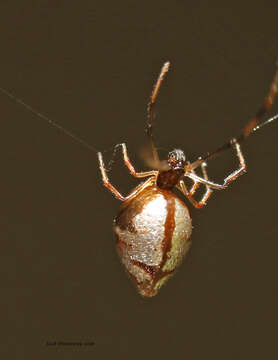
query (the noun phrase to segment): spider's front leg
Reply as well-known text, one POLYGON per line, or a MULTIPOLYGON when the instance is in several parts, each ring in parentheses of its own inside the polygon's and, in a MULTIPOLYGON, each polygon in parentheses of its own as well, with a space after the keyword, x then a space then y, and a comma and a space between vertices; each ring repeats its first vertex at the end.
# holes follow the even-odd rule
POLYGON ((232 139, 231 142, 231 143, 235 148, 237 153, 238 159, 239 157, 240 166, 237 170, 232 173, 227 177, 224 180, 224 185, 226 186, 230 183, 235 180, 246 172, 246 165, 241 149, 239 144, 236 139, 232 139))
POLYGON ((158 172, 157 171, 141 172, 136 172, 128 157, 125 143, 121 144, 125 163, 132 175, 139 178, 144 177, 151 176, 151 177, 141 184, 138 185, 128 196, 124 196, 113 186, 108 177, 107 172, 104 165, 103 158, 101 152, 98 152, 98 157, 100 170, 102 175, 102 179, 104 184, 116 197, 117 198, 122 201, 125 201, 133 197, 146 187, 154 183, 158 172))
MULTIPOLYGON (((223 184, 218 184, 211 181, 205 178, 206 177, 202 178, 196 175, 192 170, 185 173, 185 176, 189 177, 191 179, 195 182, 204 184, 208 186, 212 189, 221 190, 226 189, 229 184, 230 183, 235 180, 246 172, 246 165, 239 143, 235 140, 237 139, 232 139, 231 142, 232 146, 236 149, 238 160, 239 158, 240 167, 225 178, 223 184)), ((190 169, 190 164, 189 167, 190 169)))
POLYGON ((203 178, 199 177, 193 169, 184 175, 192 179, 194 183, 189 191, 188 190, 183 180, 181 180, 178 187, 185 195, 196 208, 201 208, 204 206, 211 195, 213 190, 211 189, 221 190, 226 189, 229 184, 230 183, 246 172, 246 164, 239 144, 236 139, 232 139, 231 143, 236 150, 239 159, 240 167, 225 178, 223 184, 218 184, 208 180, 206 169, 206 163, 201 163, 200 165, 202 169, 203 174, 203 178), (202 198, 199 202, 194 199, 193 196, 201 183, 206 185, 207 190, 206 191, 202 198))
POLYGON ((158 172, 159 171, 154 170, 145 172, 137 172, 131 163, 127 153, 127 148, 125 143, 121 143, 123 144, 119 144, 122 146, 122 150, 125 164, 129 170, 132 175, 139 178, 151 176, 157 176, 158 172))

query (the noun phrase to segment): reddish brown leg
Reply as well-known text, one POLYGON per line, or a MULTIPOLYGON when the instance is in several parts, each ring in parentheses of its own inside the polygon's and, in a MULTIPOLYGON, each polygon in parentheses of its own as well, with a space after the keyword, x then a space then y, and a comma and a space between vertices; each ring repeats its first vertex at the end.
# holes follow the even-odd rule
MULTIPOLYGON (((197 176, 192 169, 184 174, 188 177, 191 179, 195 182, 202 183, 208 186, 213 189, 220 190, 222 190, 226 188, 229 184, 230 183, 246 172, 246 166, 244 158, 240 148, 240 146, 236 139, 232 139, 232 144, 236 150, 238 158, 239 158, 240 166, 238 169, 225 178, 223 184, 218 184, 208 180, 208 179, 197 176)), ((189 164, 189 168, 190 170, 190 166, 189 164)), ((200 163, 199 166, 201 165, 200 163)))
MULTIPOLYGON (((210 187, 206 185, 206 193, 204 195, 203 199, 200 201, 205 205, 207 200, 208 200, 211 195, 213 191, 210 187)), ((202 171, 204 179, 207 180, 208 180, 208 177, 206 169, 207 165, 207 163, 202 163, 201 166, 202 171)))
POLYGON ((147 135, 148 135, 152 150, 153 159, 157 165, 158 163, 159 165, 159 157, 154 142, 152 130, 152 126, 154 110, 155 102, 161 85, 166 73, 168 72, 170 66, 170 62, 166 62, 163 66, 161 70, 160 74, 155 84, 150 100, 148 107, 148 111, 147 130, 147 135))
POLYGON ((111 184, 107 175, 103 160, 102 155, 99 151, 98 153, 98 157, 100 170, 101 170, 102 178, 104 184, 116 197, 117 198, 122 201, 125 201, 138 194, 141 190, 155 182, 155 177, 153 176, 145 181, 145 182, 136 187, 128 196, 124 196, 111 184))
POLYGON ((242 175, 246 172, 246 165, 239 143, 235 140, 237 139, 233 139, 232 141, 235 148, 237 152, 237 155, 239 159, 240 165, 239 169, 238 169, 224 179, 224 185, 226 185, 226 186, 231 182, 235 180, 236 180, 236 178, 242 175))
POLYGON ((134 176, 139 178, 151 176, 157 176, 158 173, 159 172, 154 170, 146 172, 136 172, 136 171, 131 163, 127 153, 127 148, 125 143, 121 143, 123 154, 125 164, 128 168, 131 174, 134 176))
MULTIPOLYGON (((200 184, 198 181, 193 180, 193 184, 190 190, 189 189, 188 195, 190 196, 194 195, 200 184)), ((203 175, 203 178, 206 180, 208 180, 207 171, 206 173, 206 168, 207 164, 205 162, 200 164, 201 167, 203 175)), ((191 171, 195 176, 196 174, 196 173, 194 169, 192 169, 191 171)), ((206 186, 207 188, 209 187, 207 186, 206 186)))
MULTIPOLYGON (((200 201, 196 201, 193 197, 196 191, 200 184, 201 183, 195 181, 193 185, 190 190, 189 192, 183 180, 181 180, 179 184, 179 188, 189 200, 193 205, 195 207, 199 209, 206 205, 206 203, 213 191, 207 184, 206 187, 206 191, 201 200, 200 201)), ((208 180, 208 178, 206 170, 206 163, 202 163, 201 165, 203 176, 205 180, 208 180)), ((194 175, 195 173, 193 169, 194 175)))

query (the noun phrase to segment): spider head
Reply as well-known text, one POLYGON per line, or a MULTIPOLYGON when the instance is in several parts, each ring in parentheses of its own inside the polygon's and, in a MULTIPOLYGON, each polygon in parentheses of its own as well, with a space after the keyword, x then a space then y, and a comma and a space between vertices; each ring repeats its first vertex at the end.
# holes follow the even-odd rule
POLYGON ((169 153, 168 156, 168 163, 172 170, 183 170, 185 166, 185 155, 183 151, 179 149, 175 149, 169 153))

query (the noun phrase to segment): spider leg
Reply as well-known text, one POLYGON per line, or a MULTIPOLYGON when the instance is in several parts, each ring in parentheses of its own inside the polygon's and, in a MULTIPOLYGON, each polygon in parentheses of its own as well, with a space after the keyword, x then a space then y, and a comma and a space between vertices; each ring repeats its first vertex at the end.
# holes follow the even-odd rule
MULTIPOLYGON (((194 195, 200 184, 198 181, 193 180, 193 184, 189 191, 189 195, 191 196, 194 195)), ((200 164, 202 170, 203 178, 208 181, 208 178, 206 170, 207 164, 208 163, 204 162, 200 164)), ((191 171, 195 176, 196 174, 196 173, 194 169, 192 169, 191 171)), ((206 185, 207 189, 209 188, 208 185, 206 185)))
POLYGON ((170 63, 166 62, 163 66, 161 70, 160 74, 156 82, 151 95, 147 110, 148 112, 147 126, 146 129, 149 139, 152 151, 153 161, 154 159, 155 163, 159 164, 159 158, 157 150, 154 143, 153 133, 152 129, 153 129, 152 125, 154 113, 154 108, 156 99, 163 80, 170 67, 170 63))
POLYGON ((227 185, 231 182, 235 180, 236 180, 236 178, 242 175, 246 172, 246 165, 241 149, 239 144, 236 139, 232 139, 231 142, 234 147, 235 147, 237 154, 239 160, 240 166, 237 170, 232 173, 227 177, 224 180, 224 184, 227 185))
POLYGON ((121 143, 123 144, 119 144, 122 146, 122 150, 125 164, 129 170, 132 175, 138 178, 140 178, 150 176, 157 176, 158 173, 159 172, 154 170, 145 172, 136 172, 136 171, 131 163, 127 153, 127 148, 125 143, 121 143))
MULTIPOLYGON (((189 177, 191 179, 195 182, 203 183, 204 184, 213 189, 220 190, 226 189, 229 184, 230 183, 246 172, 246 164, 239 144, 236 139, 232 139, 231 142, 232 146, 236 149, 238 160, 239 158, 240 167, 225 178, 223 184, 218 184, 208 180, 205 176, 202 178, 198 176, 191 170, 189 172, 185 173, 185 176, 189 177)), ((189 168, 190 170, 190 166, 189 164, 189 168)))
MULTIPOLYGON (((213 191, 212 188, 210 188, 207 184, 206 187, 206 194, 205 192, 204 196, 201 201, 205 204, 206 204, 206 202, 211 195, 213 191)), ((201 167, 204 179, 207 180, 208 180, 208 177, 206 169, 207 165, 207 163, 205 162, 201 164, 201 167)))
POLYGON ((138 185, 129 195, 125 196, 124 196, 110 183, 104 164, 102 155, 99 151, 98 154, 99 166, 101 171, 103 183, 115 196, 117 198, 122 201, 125 201, 135 196, 136 195, 146 187, 151 185, 155 180, 154 176, 151 177, 144 182, 138 185))
MULTIPOLYGON (((199 183, 198 182, 193 180, 193 183, 189 191, 187 191, 190 196, 194 195, 194 194, 199 186, 201 184, 199 183)), ((191 169, 191 171, 193 174, 197 174, 196 173, 194 169, 191 169)), ((188 162, 188 165, 190 165, 190 162, 188 162)))
MULTIPOLYGON (((200 184, 200 182, 194 181, 193 185, 189 192, 183 180, 180 180, 178 188, 180 189, 193 205, 195 207, 199 209, 206 205, 206 203, 213 191, 207 184, 206 187, 206 191, 200 201, 194 200, 193 196, 200 184)), ((206 163, 202 163, 201 166, 204 179, 208 181, 208 178, 206 170, 206 163)), ((193 172, 195 174, 194 169, 193 172)))

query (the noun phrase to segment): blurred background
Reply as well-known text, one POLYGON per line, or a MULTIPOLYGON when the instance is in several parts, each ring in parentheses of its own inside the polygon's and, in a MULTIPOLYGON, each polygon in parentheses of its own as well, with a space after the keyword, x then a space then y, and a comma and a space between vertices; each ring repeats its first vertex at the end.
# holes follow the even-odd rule
MULTIPOLYGON (((114 358, 129 359, 183 357, 190 360, 211 359, 256 359, 277 357, 277 218, 277 122, 248 139, 242 146, 249 170, 224 192, 215 192, 205 208, 197 211, 188 203, 193 222, 192 247, 180 269, 155 298, 142 299, 127 276, 116 254, 112 223, 121 203, 103 187, 95 154, 0 92, 2 165, 3 195, 2 219, 4 223, 1 254, 3 281, 2 307, 7 317, 3 350, 17 359, 33 358, 48 359, 101 359, 114 358), (94 342, 86 346, 49 346, 54 342, 94 342)), ((132 162, 138 170, 147 169, 138 155, 146 140, 145 129, 147 103, 154 83, 164 61, 171 60, 171 67, 158 98, 155 121, 155 137, 162 159, 173 148, 182 148, 190 161, 216 148, 239 132, 260 106, 270 86, 278 56, 277 4, 265 6, 259 1, 247 1, 237 4, 220 1, 116 1, 28 1, 0 2, 0 38, 1 50, 0 87, 7 90, 44 115, 57 122, 103 153, 106 162, 110 161, 115 144, 126 142, 132 162)), ((230 151, 209 162, 208 173, 212 180, 220 181, 238 166, 235 154, 230 151)), ((109 175, 113 184, 126 195, 138 182, 130 176, 119 153, 116 157, 109 175)), ((269 115, 278 113, 277 100, 269 115)))

